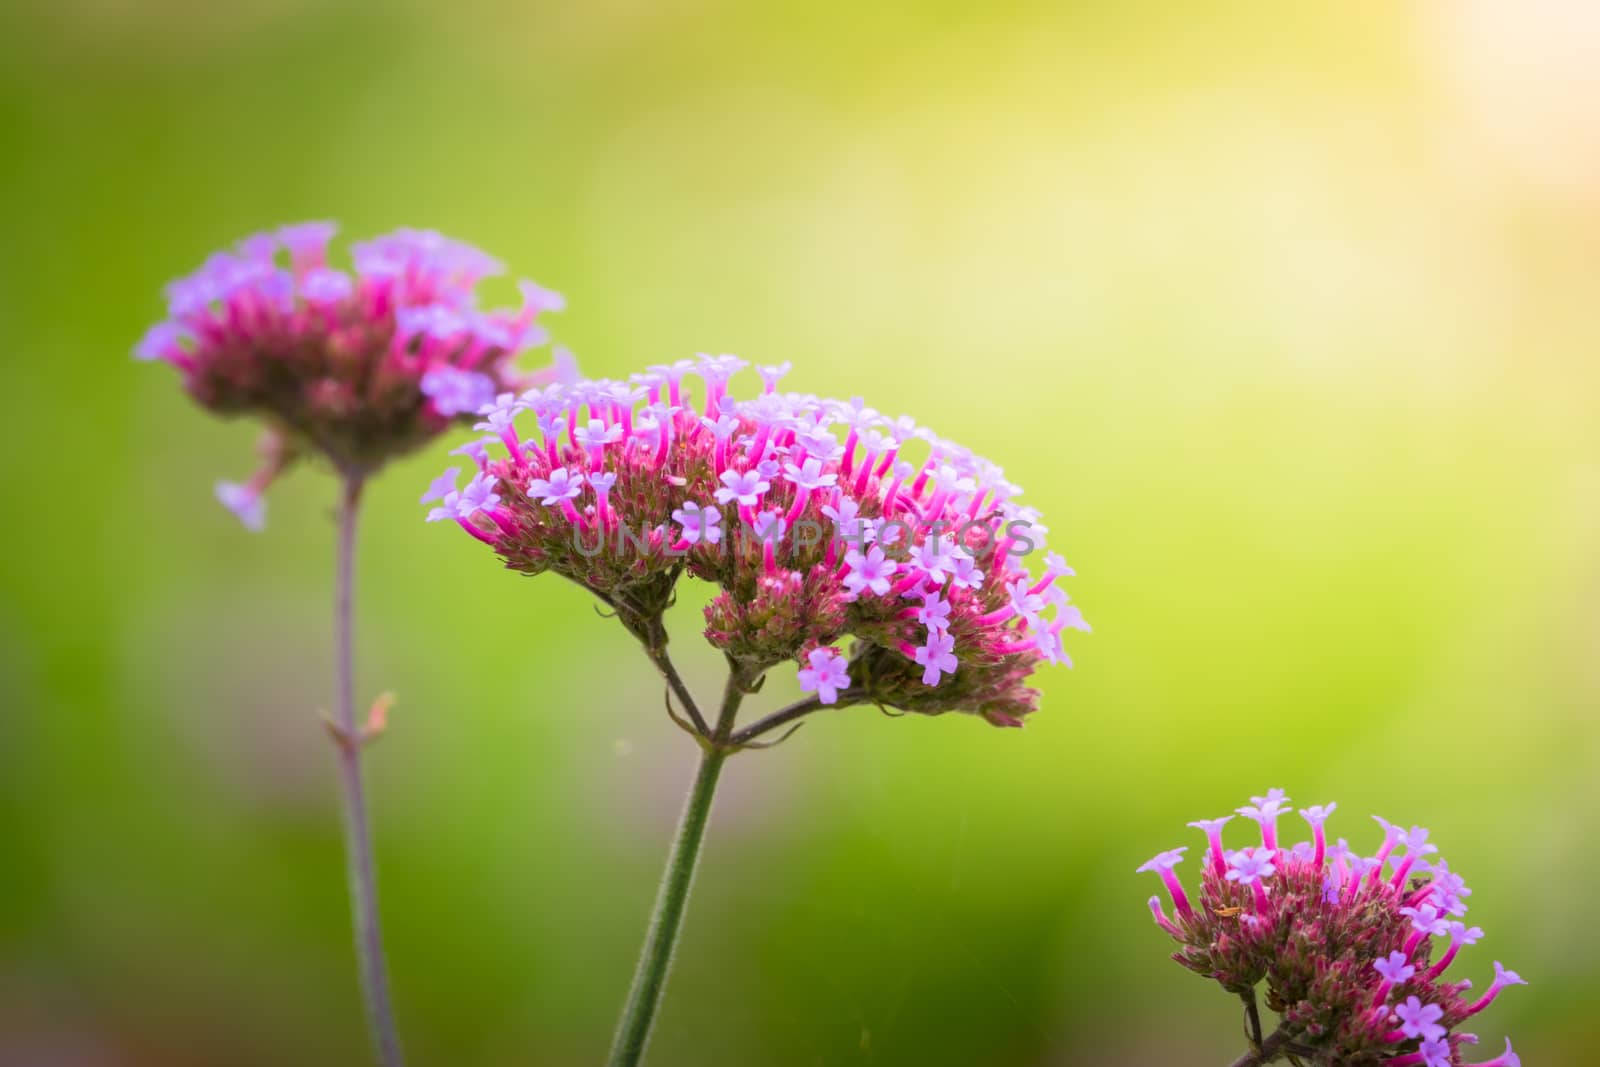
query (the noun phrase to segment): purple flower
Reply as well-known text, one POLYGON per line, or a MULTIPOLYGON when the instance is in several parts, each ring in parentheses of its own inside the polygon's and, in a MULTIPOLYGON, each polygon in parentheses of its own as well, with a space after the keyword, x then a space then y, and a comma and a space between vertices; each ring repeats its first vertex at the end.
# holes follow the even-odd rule
POLYGON ((282 226, 276 232, 276 237, 289 251, 292 259, 297 266, 316 267, 325 262, 327 245, 337 232, 337 224, 329 221, 316 221, 282 226))
POLYGON ((846 553, 845 562, 849 571, 844 580, 844 587, 850 595, 858 597, 867 591, 879 596, 886 595, 889 591, 891 578, 897 569, 897 562, 887 558, 880 548, 873 546, 864 554, 854 549, 846 553))
POLYGON ((1263 847, 1274 851, 1277 847, 1277 821, 1288 809, 1288 800, 1282 789, 1270 789, 1266 797, 1253 797, 1251 806, 1236 809, 1237 813, 1258 823, 1261 831, 1263 847))
POLYGON ((761 496, 770 489, 770 483, 763 479, 759 471, 737 471, 729 470, 723 472, 720 477, 723 487, 716 490, 714 495, 717 502, 725 504, 736 501, 740 506, 754 507, 759 504, 761 496))
MULTIPOLYGON (((1184 920, 1193 919, 1193 911, 1179 880, 1172 871, 1182 859, 1187 847, 1180 847, 1159 853, 1153 858, 1136 869, 1136 873, 1155 872, 1161 877, 1177 912, 1184 920)), ((1152 905, 1152 910, 1157 914, 1159 922, 1162 918, 1159 907, 1159 900, 1152 905)))
POLYGON ((192 343, 193 339, 182 327, 170 322, 161 322, 151 327, 146 333, 134 350, 134 358, 145 361, 170 360, 185 353, 185 345, 192 343))
POLYGON ((835 504, 824 505, 821 510, 823 515, 832 521, 836 537, 843 540, 863 540, 863 531, 861 521, 858 517, 859 506, 856 501, 848 497, 840 497, 835 504))
POLYGON ((523 403, 510 393, 501 393, 477 410, 477 414, 483 416, 483 420, 473 425, 475 430, 491 433, 503 439, 514 432, 514 418, 523 408, 523 403))
POLYGON ((1045 554, 1045 573, 1053 578, 1060 577, 1069 577, 1076 576, 1076 571, 1070 567, 1062 556, 1052 551, 1045 554))
POLYGON ((933 686, 938 684, 942 673, 951 675, 957 669, 958 659, 953 653, 954 639, 947 631, 929 630, 924 644, 914 650, 913 660, 925 668, 922 677, 923 685, 933 686))
POLYGON ((1528 985, 1516 972, 1505 969, 1499 961, 1494 961, 1495 978, 1483 995, 1466 1009, 1466 1015, 1474 1015, 1486 1009, 1497 997, 1502 990, 1513 985, 1528 985))
POLYGON ((1312 828, 1321 827, 1338 807, 1337 803, 1331 803, 1325 806, 1320 805, 1313 806, 1307 809, 1302 809, 1298 812, 1312 828))
POLYGON ((691 500, 672 512, 672 518, 683 528, 683 538, 690 546, 704 542, 710 544, 719 544, 722 536, 720 525, 722 516, 719 510, 713 507, 702 507, 691 500))
POLYGON ((252 485, 220 481, 215 486, 216 497, 249 531, 258 532, 264 528, 266 504, 261 492, 252 485))
POLYGON ((1506 1037, 1504 1053, 1494 1059, 1474 1066, 1478 1067, 1521 1067, 1520 1057, 1514 1052, 1510 1039, 1506 1037))
POLYGON ((440 304, 397 308, 396 315, 397 334, 407 339, 426 337, 435 340, 446 340, 467 330, 469 320, 454 308, 440 304))
POLYGON ((450 455, 462 455, 468 457, 477 466, 481 469, 485 467, 487 462, 487 440, 481 439, 469 442, 450 451, 450 455))
POLYGON ((754 515, 750 524, 751 530, 758 541, 775 545, 782 542, 787 529, 786 523, 783 516, 775 510, 762 510, 754 515))
POLYGON ((1044 598, 1029 591, 1032 583, 1026 578, 1019 578, 1009 584, 1008 591, 1012 610, 1030 626, 1037 626, 1039 619, 1039 614, 1047 607, 1044 598))
POLYGON ((695 371, 709 384, 723 386, 734 374, 748 366, 748 362, 733 355, 724 354, 713 356, 703 356, 695 371))
POLYGON ((901 544, 907 540, 907 530, 905 524, 889 520, 863 518, 861 522, 864 538, 881 546, 892 548, 901 544))
POLYGON ((427 503, 434 500, 441 500, 449 494, 456 491, 461 468, 453 467, 448 469, 430 484, 429 488, 420 498, 419 503, 427 503))
POLYGON ((1418 855, 1435 854, 1439 851, 1435 846, 1427 843, 1429 833, 1427 829, 1414 825, 1410 830, 1399 835, 1397 845, 1406 848, 1409 853, 1414 853, 1418 855))
POLYGON ((1276 800, 1264 800, 1256 797, 1257 803, 1236 809, 1237 813, 1262 825, 1275 822, 1287 810, 1284 803, 1276 800))
MULTIPOLYGON (((486 473, 479 473, 460 491, 449 489, 440 499, 440 506, 431 510, 427 518, 429 522, 448 520, 464 522, 481 511, 491 510, 499 504, 501 499, 495 489, 498 479, 486 473)), ((440 487, 442 479, 434 483, 435 488, 440 487)))
POLYGON ((558 467, 549 473, 549 478, 534 478, 528 483, 527 493, 530 498, 537 497, 543 506, 555 506, 572 499, 580 494, 586 477, 582 474, 563 467, 558 467))
POLYGON ((1187 846, 1163 851, 1136 869, 1136 873, 1170 871, 1181 861, 1187 850, 1187 846))
POLYGON ((938 592, 934 591, 926 595, 923 603, 916 611, 915 617, 919 623, 931 630, 948 631, 951 611, 950 601, 941 598, 938 592))
POLYGON ((599 420, 590 420, 586 426, 576 428, 573 435, 579 446, 590 452, 597 451, 620 440, 623 435, 623 428, 619 425, 607 425, 599 420))
MULTIPOLYGON (((947 579, 954 556, 952 544, 945 538, 931 534, 921 544, 913 547, 910 552, 912 559, 926 574, 928 580, 941 586, 947 579)), ((1019 583, 1025 583, 1025 579, 1018 579, 1019 583)))
MULTIPOLYGON (((795 443, 804 448, 808 456, 816 458, 821 468, 834 463, 842 456, 843 450, 836 437, 831 431, 819 428, 812 428, 796 433, 795 443)), ((829 484, 836 484, 838 474, 827 475, 835 480, 829 484)))
POLYGON ((1252 884, 1276 874, 1273 853, 1268 849, 1245 849, 1234 853, 1228 859, 1227 880, 1246 885, 1252 884))
POLYGON ((563 311, 566 307, 566 298, 560 293, 543 287, 529 280, 523 279, 516 284, 523 301, 523 312, 531 316, 546 311, 563 311))
POLYGON ((1442 936, 1449 932, 1449 922, 1441 916, 1437 909, 1432 904, 1425 904, 1418 907, 1401 907, 1399 913, 1410 918, 1413 931, 1428 936, 1442 936))
POLYGON ((468 519, 480 511, 490 510, 500 503, 501 498, 494 490, 498 480, 494 476, 484 473, 479 473, 473 477, 461 492, 457 507, 457 519, 468 519))
POLYGON ((713 435, 718 441, 728 441, 740 427, 739 420, 730 415, 722 415, 714 419, 706 416, 701 416, 699 420, 713 435))
POLYGON ((1430 886, 1433 898, 1445 913, 1458 917, 1464 915, 1468 909, 1464 899, 1472 895, 1472 891, 1466 887, 1464 878, 1450 870, 1447 862, 1441 859, 1433 866, 1430 886))
POLYGON ((778 382, 792 370, 792 363, 788 360, 780 364, 772 366, 757 366, 757 372, 764 384, 766 393, 772 393, 775 389, 778 382))
POLYGON ((299 294, 310 304, 320 307, 328 308, 342 303, 352 297, 356 284, 347 273, 323 268, 317 268, 308 271, 298 282, 299 294))
POLYGON ((1211 860, 1213 873, 1218 877, 1223 877, 1228 869, 1221 838, 1222 831, 1225 825, 1233 819, 1233 814, 1216 819, 1191 822, 1187 826, 1199 829, 1206 834, 1208 841, 1208 853, 1211 860))
POLYGON ((1400 985, 1407 981, 1415 974, 1416 968, 1409 961, 1407 956, 1400 952, 1391 952, 1388 956, 1374 962, 1374 968, 1390 985, 1400 985))
POLYGON ((784 463, 784 477, 802 489, 809 490, 823 489, 835 485, 837 481, 837 475, 833 473, 822 474, 822 461, 814 457, 806 459, 802 466, 791 463, 784 463))
POLYGON ((420 392, 431 400, 436 411, 446 417, 476 412, 495 401, 495 381, 486 375, 450 366, 439 366, 425 373, 420 380, 420 392))
POLYGON ((1419 1053, 1422 1058, 1423 1067, 1452 1067, 1454 1060, 1453 1051, 1449 1043, 1442 1037, 1425 1039, 1419 1047, 1419 1053))
POLYGON ((1409 996, 1406 1001, 1395 1008, 1394 1013, 1400 1024, 1401 1032, 1408 1038, 1422 1038, 1429 1041, 1437 1040, 1445 1034, 1445 1027, 1438 1024, 1443 1015, 1443 1009, 1437 1004, 1424 1004, 1415 996, 1409 996))
POLYGON ((953 589, 979 589, 984 579, 984 571, 978 568, 972 558, 958 551, 952 558, 949 564, 950 572, 950 584, 953 589))
POLYGON ((836 703, 839 691, 848 687, 850 682, 847 666, 843 658, 832 648, 822 647, 811 650, 807 655, 807 666, 801 668, 797 675, 802 692, 816 692, 822 703, 830 705, 836 703))

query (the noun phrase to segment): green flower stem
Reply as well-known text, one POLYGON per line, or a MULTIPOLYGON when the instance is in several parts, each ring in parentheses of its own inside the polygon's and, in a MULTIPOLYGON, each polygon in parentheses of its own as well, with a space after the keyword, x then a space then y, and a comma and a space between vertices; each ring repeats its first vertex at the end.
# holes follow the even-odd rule
POLYGON ((353 673, 353 602, 356 532, 363 479, 354 473, 345 479, 339 512, 338 557, 335 600, 336 682, 337 687, 334 726, 342 791, 347 868, 355 944, 366 1011, 377 1060, 384 1067, 401 1067, 403 1060, 390 999, 378 905, 372 840, 363 781, 361 758, 366 737, 356 720, 353 673))
POLYGON ((702 758, 673 842, 664 878, 660 888, 643 949, 608 1061, 611 1067, 635 1067, 643 1058, 664 989, 693 881, 718 779, 724 762, 735 750, 730 744, 735 719, 745 692, 745 682, 736 668, 731 670, 716 727, 711 737, 702 739, 702 758))

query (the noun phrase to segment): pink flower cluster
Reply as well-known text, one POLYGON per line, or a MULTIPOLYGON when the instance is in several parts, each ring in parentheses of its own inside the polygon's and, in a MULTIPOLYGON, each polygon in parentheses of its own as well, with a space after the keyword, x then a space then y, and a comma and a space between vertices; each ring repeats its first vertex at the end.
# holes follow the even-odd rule
POLYGON ((262 415, 270 424, 262 468, 246 485, 218 484, 218 497, 252 527, 259 527, 265 511, 261 493, 294 454, 304 448, 325 456, 345 474, 364 475, 441 433, 454 419, 475 411, 504 388, 522 389, 570 373, 570 358, 558 354, 558 366, 532 375, 515 372, 508 364, 517 352, 548 340, 536 317, 564 305, 561 296, 523 281, 521 309, 479 311, 474 292, 480 279, 502 272, 501 264, 477 249, 429 231, 405 230, 352 246, 353 273, 331 267, 326 250, 335 225, 314 221, 248 237, 232 251, 213 254, 197 272, 168 285, 169 318, 151 328, 133 352, 138 359, 164 361, 178 370, 191 397, 213 413, 262 415))
POLYGON ((744 361, 719 355, 657 367, 623 381, 588 381, 502 395, 481 412, 489 437, 462 450, 478 467, 469 484, 458 488, 459 468, 446 473, 423 499, 440 501, 429 518, 453 520, 520 572, 554 571, 596 592, 648 646, 661 639, 660 621, 683 571, 715 584, 720 590, 706 609, 706 636, 752 676, 787 659, 799 662, 801 686, 823 704, 870 703, 924 713, 970 710, 999 725, 1017 726, 1038 700, 1025 681, 1039 662, 1067 662, 1061 632, 1088 627, 1057 581, 1073 571, 1050 553, 1040 574, 1029 573, 1025 557, 1042 549, 1046 530, 997 466, 906 418, 888 418, 866 405, 778 391, 787 366, 758 369, 765 389, 753 399, 734 399, 727 388, 744 361), (834 644, 847 635, 856 639, 847 659, 834 644), (696 403, 686 381, 692 375, 704 383, 696 403))
MULTIPOLYGON (((1478 1041, 1459 1027, 1489 1006, 1506 986, 1527 983, 1496 961, 1492 983, 1474 999, 1470 981, 1445 977, 1461 948, 1475 944, 1483 932, 1462 922, 1471 891, 1437 854, 1425 828, 1404 829, 1377 818, 1385 836, 1375 856, 1358 856, 1343 839, 1329 844, 1323 827, 1336 804, 1299 810, 1312 838, 1286 847, 1278 841, 1277 822, 1292 810, 1282 790, 1273 789, 1236 813, 1259 825, 1260 843, 1234 851, 1223 846, 1223 828, 1234 816, 1189 824, 1206 834, 1207 845, 1198 900, 1190 901, 1174 871, 1187 848, 1165 851, 1138 869, 1162 877, 1175 913, 1167 915, 1158 896, 1148 902, 1157 924, 1181 944, 1173 959, 1234 993, 1250 995, 1265 980, 1268 1006, 1279 1014, 1295 1045, 1320 1064, 1459 1067, 1462 1046, 1478 1041)), ((1504 1052, 1479 1067, 1519 1067, 1508 1039, 1504 1052)))

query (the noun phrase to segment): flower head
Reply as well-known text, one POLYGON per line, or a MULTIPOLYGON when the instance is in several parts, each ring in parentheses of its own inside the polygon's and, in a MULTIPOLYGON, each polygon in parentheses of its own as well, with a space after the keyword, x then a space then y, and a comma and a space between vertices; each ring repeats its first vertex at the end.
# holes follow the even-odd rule
MULTIPOLYGON (((1398 1067, 1458 1067, 1458 1046, 1477 1040, 1460 1029, 1469 1018, 1488 1008, 1504 989, 1524 983, 1519 975, 1495 963, 1493 982, 1476 1001, 1465 997, 1471 983, 1444 977, 1461 949, 1477 941, 1483 931, 1449 918, 1448 904, 1460 902, 1460 879, 1440 860, 1423 878, 1405 879, 1407 860, 1431 849, 1426 831, 1380 822, 1385 834, 1376 856, 1357 856, 1343 839, 1328 845, 1322 834, 1335 804, 1302 810, 1314 841, 1227 851, 1222 845, 1223 819, 1191 823, 1207 833, 1209 862, 1202 867, 1198 897, 1191 906, 1172 869, 1173 853, 1162 853, 1139 870, 1156 870, 1168 883, 1177 913, 1169 917, 1155 904, 1156 924, 1180 944, 1174 959, 1235 995, 1250 994, 1265 980, 1267 1000, 1284 1020, 1301 1021, 1295 1035, 1308 1063, 1394 1064, 1398 1067), (1385 858, 1404 851, 1395 876, 1383 877, 1385 858)), ((1266 827, 1289 803, 1276 789, 1239 811, 1266 827)), ((1507 1054, 1479 1067, 1517 1067, 1508 1042, 1507 1054)))
POLYGON ((661 366, 623 381, 562 381, 498 400, 483 410, 488 450, 474 458, 481 474, 496 481, 499 505, 475 512, 466 532, 494 548, 511 568, 533 574, 553 569, 604 597, 626 624, 642 634, 673 599, 675 581, 685 572, 719 587, 706 610, 706 637, 754 676, 782 661, 794 660, 821 692, 822 669, 847 671, 850 699, 915 712, 973 711, 998 725, 1017 725, 1038 703, 1026 680, 1040 663, 1066 661, 1063 632, 1088 628, 1057 584, 1072 571, 1053 553, 1037 574, 1027 568, 1027 553, 1043 544, 1045 529, 994 464, 904 418, 891 420, 863 404, 777 391, 776 371, 755 399, 742 400, 729 388, 743 361, 712 355, 696 362, 661 366), (847 635, 855 639, 848 652, 814 656, 847 635), (911 440, 928 454, 919 464, 900 454, 911 440))
POLYGON ((267 421, 272 456, 246 485, 218 484, 218 498, 253 529, 264 519, 263 493, 273 478, 297 451, 320 452, 343 473, 365 475, 442 433, 454 420, 477 411, 506 388, 520 389, 555 378, 554 370, 521 374, 510 365, 515 354, 546 339, 536 315, 560 302, 544 297, 512 310, 480 311, 475 303, 477 281, 502 269, 483 252, 430 231, 404 230, 352 246, 353 272, 330 267, 327 247, 336 227, 315 221, 248 237, 232 250, 212 255, 198 271, 167 286, 169 317, 149 330, 133 351, 136 358, 169 363, 181 376, 185 389, 204 408, 221 415, 250 414, 267 421))

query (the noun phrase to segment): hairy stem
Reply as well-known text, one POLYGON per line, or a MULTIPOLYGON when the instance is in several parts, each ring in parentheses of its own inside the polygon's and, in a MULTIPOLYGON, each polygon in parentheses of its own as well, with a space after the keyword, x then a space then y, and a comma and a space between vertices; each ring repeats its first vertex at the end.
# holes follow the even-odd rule
POLYGON ((1257 1067, 1276 1061, 1285 1052, 1289 1050, 1292 1038, 1288 1030, 1282 1026, 1263 1040, 1258 1049, 1247 1052, 1234 1061, 1231 1067, 1257 1067))
POLYGON ((815 695, 811 696, 772 713, 733 733, 731 740, 734 745, 744 745, 768 732, 813 712, 827 708, 840 709, 857 703, 865 697, 865 690, 847 689, 839 692, 834 704, 825 704, 815 695))
POLYGON ((709 737, 710 729, 697 704, 668 655, 664 644, 645 644, 646 654, 656 666, 663 679, 686 713, 692 723, 702 736, 709 737))
POLYGON ((1241 995, 1245 1008, 1247 1036, 1251 1049, 1260 1049, 1263 1039, 1262 1026, 1254 987, 1247 992, 1241 995))
POLYGON ((372 842, 361 764, 363 733, 356 720, 353 672, 353 634, 352 611, 357 523, 363 478, 353 473, 345 478, 338 520, 338 549, 335 599, 336 681, 335 730, 342 791, 348 879, 356 949, 367 1016, 378 1062, 385 1067, 400 1067, 403 1060, 391 1006, 378 906, 372 842))
MULTIPOLYGON (((703 746, 701 761, 676 833, 639 962, 608 1061, 611 1067, 633 1067, 642 1061, 661 999, 688 901, 721 767, 733 750, 730 746, 734 721, 747 688, 736 667, 731 672, 714 732, 703 746)), ((663 650, 659 662, 667 661, 663 650)))

